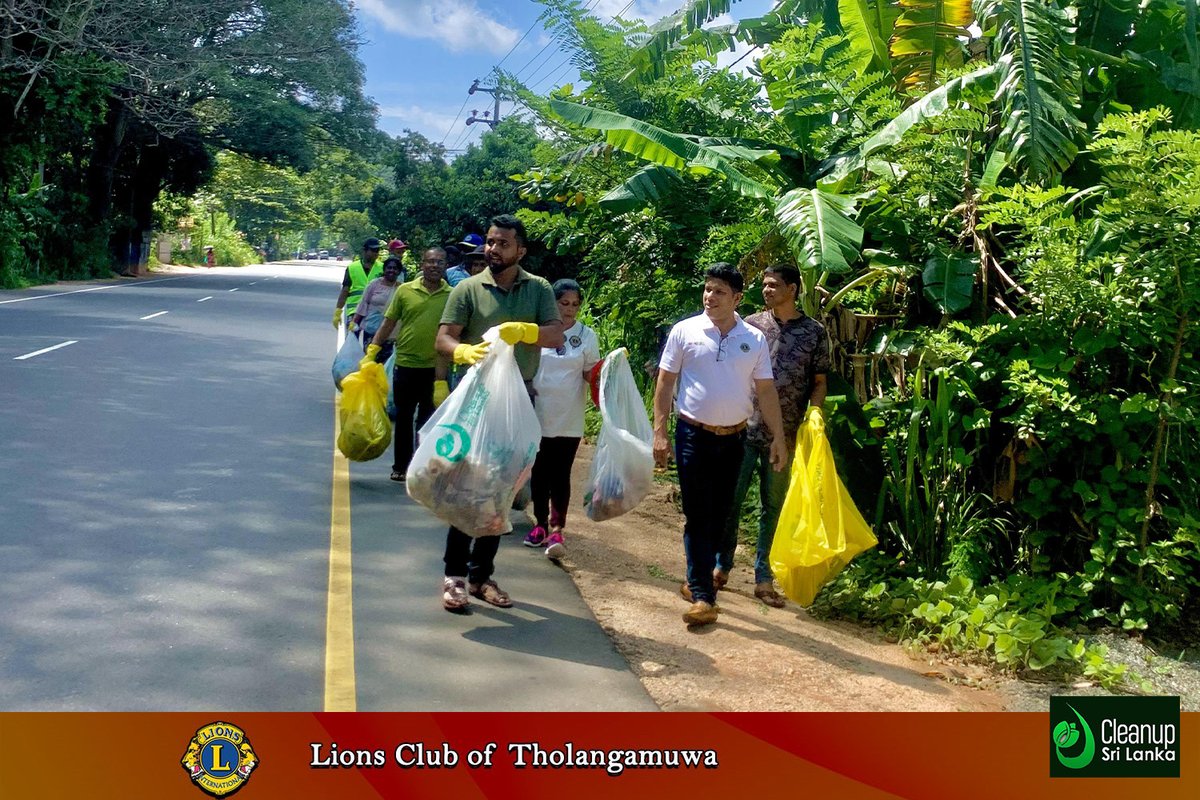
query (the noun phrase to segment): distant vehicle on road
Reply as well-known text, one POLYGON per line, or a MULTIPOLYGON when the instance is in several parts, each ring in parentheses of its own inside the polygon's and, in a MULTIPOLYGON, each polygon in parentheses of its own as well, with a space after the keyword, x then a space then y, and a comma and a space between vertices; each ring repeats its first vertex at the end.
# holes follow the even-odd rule
POLYGON ((318 259, 318 251, 309 251, 304 254, 303 258, 306 260, 314 260, 318 259))
POLYGON ((319 250, 319 260, 329 260, 329 252, 326 250, 319 250))

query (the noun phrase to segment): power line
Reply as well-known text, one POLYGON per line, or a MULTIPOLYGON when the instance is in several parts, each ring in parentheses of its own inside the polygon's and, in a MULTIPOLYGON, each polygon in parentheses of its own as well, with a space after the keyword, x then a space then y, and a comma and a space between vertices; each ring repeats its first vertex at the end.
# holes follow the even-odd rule
POLYGON ((493 67, 493 71, 497 70, 504 62, 515 50, 533 30, 541 20, 541 16, 538 16, 531 25, 499 62, 493 67))
POLYGON ((541 80, 535 82, 535 78, 531 77, 528 84, 530 91, 534 91, 536 86, 544 81, 571 61, 573 56, 568 55, 567 58, 557 64, 545 73, 541 80))
POLYGON ((454 119, 450 125, 446 133, 439 144, 444 145, 445 142, 462 113, 465 108, 465 106, 470 99, 471 95, 469 93, 464 99, 464 100, 454 119))

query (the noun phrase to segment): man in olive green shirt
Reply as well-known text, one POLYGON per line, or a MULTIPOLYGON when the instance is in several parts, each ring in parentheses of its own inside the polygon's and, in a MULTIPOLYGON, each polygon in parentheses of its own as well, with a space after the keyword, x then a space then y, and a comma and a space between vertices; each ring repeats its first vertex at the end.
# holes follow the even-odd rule
MULTIPOLYGON (((452 356, 456 363, 474 365, 486 356, 489 344, 482 341, 483 332, 498 325, 501 338, 516 347, 516 358, 528 387, 537 372, 541 347, 557 348, 563 344, 562 327, 552 289, 545 279, 526 272, 520 267, 520 260, 526 253, 526 235, 523 223, 511 214, 492 218, 485 240, 486 270, 455 285, 446 305, 436 341, 437 349, 443 356, 452 356)), ((498 607, 511 607, 513 601, 491 578, 500 541, 498 536, 473 537, 451 526, 447 538, 442 597, 443 607, 449 611, 465 611, 469 602, 468 594, 498 607)))
POLYGON ((444 279, 446 258, 444 249, 437 247, 425 250, 420 263, 421 276, 398 287, 384 315, 384 320, 368 348, 364 364, 373 361, 399 323, 394 347, 395 359, 392 382, 396 415, 394 457, 391 480, 403 482, 414 451, 416 434, 448 394, 446 379, 448 359, 436 353, 434 344, 440 321, 450 295, 450 288, 444 279))

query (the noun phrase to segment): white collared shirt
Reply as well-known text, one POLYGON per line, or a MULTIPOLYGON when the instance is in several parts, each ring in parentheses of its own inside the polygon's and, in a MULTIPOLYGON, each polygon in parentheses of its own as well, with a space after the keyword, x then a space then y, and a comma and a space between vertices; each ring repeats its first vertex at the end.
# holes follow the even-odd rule
POLYGON ((745 324, 736 314, 734 326, 724 338, 706 314, 701 313, 677 323, 670 332, 659 362, 659 368, 679 375, 676 409, 679 414, 708 425, 731 426, 746 421, 753 411, 754 381, 773 379, 769 351, 765 337, 759 330, 745 324))
POLYGON ((534 387, 537 393, 534 405, 545 438, 560 437, 582 437, 584 433, 584 415, 588 394, 588 384, 582 375, 600 360, 598 338, 590 328, 577 321, 564 334, 564 344, 558 348, 542 348, 539 369, 534 379, 534 387))

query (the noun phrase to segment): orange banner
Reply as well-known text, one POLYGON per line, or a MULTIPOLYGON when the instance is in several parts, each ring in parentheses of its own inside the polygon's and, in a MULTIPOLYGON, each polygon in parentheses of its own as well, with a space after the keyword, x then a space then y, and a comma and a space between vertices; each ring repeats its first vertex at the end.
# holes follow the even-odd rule
POLYGON ((1049 778, 1050 735, 1049 714, 669 714, 269 713, 0 713, 0 798, 198 798, 235 795, 241 800, 272 798, 517 798, 563 796, 578 798, 670 796, 696 792, 708 797, 764 794, 842 800, 865 798, 1021 798, 1200 798, 1200 713, 1183 713, 1179 733, 1179 778, 1049 778))

